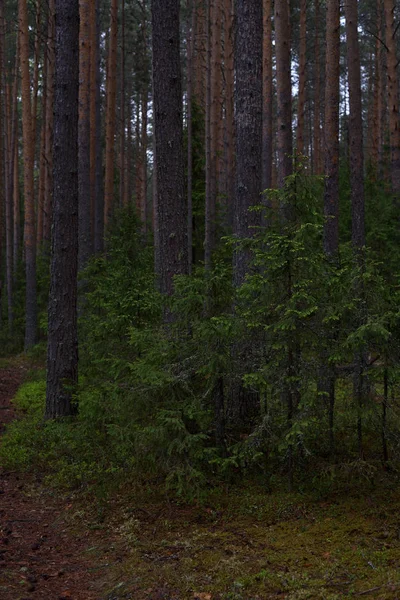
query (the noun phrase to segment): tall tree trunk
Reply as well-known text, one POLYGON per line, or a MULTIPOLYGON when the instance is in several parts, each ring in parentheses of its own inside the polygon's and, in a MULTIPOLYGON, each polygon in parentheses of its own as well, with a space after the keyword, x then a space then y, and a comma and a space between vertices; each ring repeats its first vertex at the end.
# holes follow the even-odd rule
POLYGON ((21 66, 22 100, 23 153, 24 157, 24 192, 25 214, 25 231, 24 235, 25 247, 26 289, 26 314, 25 337, 25 351, 30 348, 36 343, 37 328, 36 268, 36 246, 35 223, 34 188, 34 145, 32 137, 33 131, 32 126, 31 97, 29 63, 29 35, 27 1, 19 0, 20 61, 21 66))
POLYGON ((291 76, 290 26, 289 7, 287 0, 275 0, 275 31, 277 98, 277 121, 278 133, 277 137, 278 145, 278 186, 282 187, 286 177, 292 173, 292 155, 293 151, 292 130, 291 76))
POLYGON ((297 118, 297 155, 304 155, 304 139, 305 117, 306 84, 306 71, 307 27, 307 0, 300 0, 300 29, 299 33, 300 37, 299 52, 299 88, 298 95, 297 118))
POLYGON ((13 223, 14 227, 13 236, 13 281, 16 281, 18 265, 20 254, 20 239, 21 237, 20 232, 21 228, 20 207, 19 171, 19 159, 18 144, 16 143, 14 147, 14 162, 13 175, 14 179, 13 190, 13 223))
MULTIPOLYGON (((361 89, 360 56, 358 34, 358 15, 357 0, 345 0, 345 7, 347 48, 350 113, 349 126, 350 176, 352 212, 352 241, 357 265, 362 269, 364 260, 363 251, 365 243, 364 166, 361 89)), ((365 350, 361 348, 356 352, 355 359, 354 386, 353 393, 358 412, 357 429, 359 452, 361 459, 363 455, 363 442, 362 419, 365 385, 365 350)), ((364 296, 362 279, 357 280, 355 293, 361 301, 359 313, 356 317, 356 326, 362 325, 366 320, 364 296)))
POLYGON ((273 87, 272 34, 272 0, 263 0, 263 147, 262 186, 263 190, 272 188, 272 169, 273 147, 273 87))
POLYGON ((207 22, 207 41, 206 54, 207 58, 206 67, 206 76, 205 123, 205 179, 206 190, 205 199, 205 227, 204 256, 206 272, 211 270, 211 258, 214 241, 215 203, 215 188, 213 178, 213 170, 215 174, 212 161, 212 125, 211 121, 212 105, 212 43, 213 41, 211 24, 213 12, 213 2, 216 0, 207 0, 206 4, 207 8, 206 16, 207 22))
POLYGON ((324 226, 324 251, 331 260, 337 256, 339 244, 339 113, 340 91, 339 87, 340 79, 340 8, 337 0, 327 0, 327 9, 326 20, 327 24, 326 39, 326 74, 325 97, 325 181, 324 208, 325 221, 324 226))
MULTIPOLYGON (((326 16, 326 65, 325 88, 325 180, 324 207, 324 251, 329 261, 336 265, 339 248, 339 113, 340 91, 340 7, 337 0, 328 0, 326 16)), ((322 373, 321 390, 327 396, 328 404, 329 448, 332 460, 335 452, 334 425, 335 393, 335 368, 329 364, 328 350, 322 353, 322 373)), ((328 339, 333 345, 336 337, 336 331, 328 330, 328 339)))
POLYGON ((321 141, 321 102, 320 51, 320 0, 315 0, 315 39, 314 43, 315 63, 314 105, 314 138, 313 145, 314 149, 313 158, 313 170, 314 174, 320 174, 322 170, 321 141))
POLYGON ((54 81, 55 59, 55 0, 49 0, 48 31, 48 38, 47 49, 48 57, 46 93, 46 138, 45 142, 46 162, 46 172, 43 229, 43 239, 48 251, 50 246, 53 193, 53 140, 54 118, 53 112, 54 110, 54 81))
POLYGON ((76 406, 71 401, 78 373, 77 312, 78 223, 78 111, 79 87, 79 0, 56 0, 56 43, 54 149, 54 196, 50 294, 49 299, 48 326, 47 385, 45 418, 50 419, 73 415, 76 411, 76 406))
POLYGON ((145 85, 141 97, 141 142, 140 146, 141 156, 140 165, 141 175, 140 173, 141 190, 140 194, 141 200, 141 219, 144 238, 146 238, 147 232, 147 140, 148 110, 148 92, 147 85, 145 85))
POLYGON ((132 92, 131 93, 132 87, 131 79, 128 80, 127 99, 127 143, 125 167, 126 171, 126 177, 124 199, 123 204, 126 208, 132 202, 132 182, 133 160, 132 161, 133 153, 133 146, 132 123, 132 98, 131 100, 132 92))
POLYGON ((194 34, 194 62, 193 66, 194 76, 194 87, 193 91, 196 102, 205 113, 206 95, 207 61, 207 44, 209 39, 207 35, 208 21, 207 11, 205 7, 209 0, 194 0, 194 9, 196 12, 196 28, 194 34))
POLYGON ((9 201, 13 209, 13 283, 16 283, 20 243, 19 181, 18 144, 18 123, 19 125, 18 114, 19 70, 19 35, 17 35, 16 44, 16 51, 14 71, 11 104, 9 112, 11 116, 11 131, 10 152, 8 170, 8 177, 9 183, 8 187, 9 201))
POLYGON ((193 250, 193 199, 192 195, 193 181, 193 151, 192 136, 193 138, 192 115, 193 83, 193 60, 194 34, 196 26, 196 12, 193 0, 187 0, 187 21, 186 25, 187 35, 187 229, 188 251, 188 273, 192 274, 193 250))
POLYGON ((92 241, 90 189, 90 65, 90 2, 86 0, 79 0, 80 23, 79 38, 79 110, 78 133, 79 171, 78 175, 79 181, 79 247, 78 264, 79 270, 84 269, 90 257, 93 245, 92 241))
POLYGON ((400 205, 400 126, 399 103, 399 85, 397 69, 398 65, 396 49, 395 29, 395 4, 394 0, 384 0, 384 6, 386 30, 387 62, 388 94, 389 124, 390 160, 390 167, 392 191, 398 204, 400 205))
MULTIPOLYGON (((239 240, 252 236, 255 232, 254 227, 260 223, 259 213, 254 211, 249 212, 250 207, 260 204, 262 185, 261 177, 262 171, 262 82, 261 74, 262 68, 262 45, 263 25, 262 4, 257 0, 238 0, 236 6, 235 65, 236 76, 235 95, 236 169, 236 189, 234 223, 234 235, 239 240)), ((249 266, 249 254, 242 249, 238 248, 234 251, 233 268, 233 278, 234 284, 237 288, 243 283, 249 266)))
POLYGON ((36 233, 37 239, 37 249, 41 247, 43 239, 43 224, 44 216, 45 194, 46 164, 46 129, 47 107, 47 79, 48 57, 47 46, 44 53, 43 70, 43 85, 41 111, 42 115, 41 124, 40 144, 39 165, 39 179, 38 190, 37 213, 37 229, 36 233))
POLYGON ((383 82, 383 78, 382 74, 383 68, 383 58, 382 29, 382 0, 376 0, 377 14, 377 36, 375 46, 374 80, 373 95, 373 120, 371 138, 371 152, 370 157, 373 176, 379 178, 381 169, 383 138, 382 133, 383 125, 381 116, 382 112, 383 82))
POLYGON ((125 159, 126 147, 126 120, 125 97, 125 81, 126 77, 125 72, 125 0, 122 0, 121 5, 121 59, 120 82, 120 124, 121 122, 120 131, 120 170, 119 193, 119 205, 123 206, 124 202, 126 181, 125 159))
MULTIPOLYGON (((186 273, 188 269, 187 246, 187 220, 184 178, 182 106, 180 55, 179 14, 180 0, 152 0, 153 90, 155 133, 157 193, 156 245, 159 289, 164 294, 171 294, 173 290, 173 276, 186 273)), ((167 313, 166 318, 170 318, 167 313)))
POLYGON ((227 225, 232 228, 233 220, 233 209, 235 193, 235 183, 234 128, 234 15, 233 0, 225 0, 225 22, 224 45, 224 63, 225 85, 225 178, 226 182, 224 187, 226 196, 227 225))
POLYGON ((111 20, 109 40, 107 78, 106 84, 107 90, 106 117, 106 152, 105 175, 104 204, 104 227, 107 228, 111 219, 114 201, 114 170, 115 148, 115 132, 116 110, 116 81, 117 59, 117 33, 118 11, 118 0, 112 0, 111 5, 111 12, 110 16, 111 20))
POLYGON ((40 58, 42 41, 41 22, 41 18, 42 4, 41 0, 36 0, 36 25, 34 51, 34 63, 32 87, 32 137, 34 148, 34 154, 36 147, 37 121, 38 94, 39 84, 39 80, 40 58))
MULTIPOLYGON (((5 77, 4 68, 5 60, 4 56, 5 52, 5 24, 3 7, 3 3, 0 3, 0 89, 0 265, 3 265, 3 230, 4 232, 3 221, 4 207, 7 201, 7 191, 6 187, 7 169, 7 162, 6 157, 7 151, 6 142, 6 132, 7 124, 5 118, 5 105, 7 102, 5 87, 5 77)), ((3 273, 1 269, 0 274, 0 302, 1 304, 3 288, 3 281, 2 277, 3 273)), ((0 328, 3 324, 1 306, 0 304, 0 328)))
POLYGON ((1 100, 0 109, 0 116, 2 123, 0 130, 2 155, 0 165, 2 177, 1 186, 1 210, 2 214, 1 223, 3 233, 4 212, 5 214, 6 252, 7 309, 8 307, 8 325, 10 331, 13 327, 13 272, 12 268, 13 228, 12 220, 13 216, 12 205, 12 196, 13 176, 10 167, 13 161, 11 138, 13 126, 13 110, 12 106, 13 102, 12 94, 7 94, 6 70, 5 51, 6 53, 5 36, 6 32, 3 5, 0 5, 0 70, 1 74, 0 89, 1 100))
POLYGON ((104 247, 104 204, 103 181, 103 153, 101 133, 101 85, 102 81, 101 72, 100 41, 100 11, 99 0, 95 0, 95 32, 92 32, 92 37, 95 41, 92 51, 91 57, 93 68, 95 71, 95 96, 94 100, 95 114, 95 135, 94 140, 95 144, 94 148, 95 152, 95 177, 94 200, 94 249, 95 253, 102 252, 104 247))

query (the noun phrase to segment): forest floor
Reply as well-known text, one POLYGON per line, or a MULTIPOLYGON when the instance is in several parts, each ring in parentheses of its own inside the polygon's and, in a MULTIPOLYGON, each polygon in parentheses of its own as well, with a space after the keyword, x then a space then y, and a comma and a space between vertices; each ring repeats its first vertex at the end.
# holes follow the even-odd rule
MULTIPOLYGON (((232 600, 303 599, 376 598, 382 600, 400 599, 400 490, 389 486, 374 489, 367 483, 337 492, 307 494, 269 493, 253 486, 216 491, 202 504, 185 505, 168 498, 158 490, 131 485, 104 501, 100 511, 97 502, 77 494, 63 495, 51 489, 36 475, 25 476, 0 469, 0 600, 123 600, 232 600)), ((10 402, 30 367, 24 359, 0 364, 0 431, 16 416, 10 402)))

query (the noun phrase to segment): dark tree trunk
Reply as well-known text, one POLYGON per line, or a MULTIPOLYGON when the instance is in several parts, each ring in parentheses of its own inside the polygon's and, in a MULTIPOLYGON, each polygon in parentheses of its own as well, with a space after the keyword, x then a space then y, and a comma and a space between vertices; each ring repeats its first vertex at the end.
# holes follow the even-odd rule
POLYGON ((34 190, 34 149, 31 106, 31 90, 29 64, 30 57, 29 48, 29 33, 27 0, 19 0, 20 57, 21 71, 21 82, 23 143, 24 171, 25 213, 24 233, 25 251, 26 295, 25 351, 30 348, 36 343, 37 329, 37 304, 36 281, 36 246, 35 223, 34 190))
POLYGON ((54 193, 50 291, 48 317, 47 397, 45 417, 49 419, 71 415, 77 410, 72 399, 78 371, 77 314, 78 221, 78 121, 79 57, 79 0, 56 0, 56 53, 54 143, 54 193))
POLYGON ((79 254, 78 263, 80 271, 86 266, 93 246, 91 236, 90 167, 90 25, 89 20, 90 12, 88 0, 79 0, 80 12, 80 37, 79 60, 79 111, 78 134, 79 162, 79 254))
MULTIPOLYGON (((235 90, 236 169, 236 187, 233 231, 238 240, 251 236, 255 233, 254 227, 260 224, 260 217, 258 212, 249 212, 249 207, 261 204, 262 178, 262 46, 263 22, 262 3, 257 0, 236 0, 235 69, 236 73, 235 90)), ((233 278, 235 287, 239 287, 243 282, 249 266, 249 254, 239 247, 234 254, 233 265, 234 271, 233 278)))
POLYGON ((360 60, 360 55, 358 35, 358 17, 357 0, 345 0, 347 50, 349 95, 350 112, 349 127, 350 153, 350 172, 352 215, 352 241, 357 253, 365 246, 364 169, 362 114, 360 60))
POLYGON ((338 220, 339 214, 339 104, 340 98, 339 87, 340 65, 340 7, 337 0, 328 0, 327 5, 326 59, 325 117, 325 176, 324 213, 325 217, 324 230, 324 250, 328 257, 332 258, 337 256, 339 240, 338 220))
POLYGON ((272 49, 272 0, 263 0, 263 98, 263 167, 262 186, 263 190, 272 188, 273 138, 273 72, 272 49))
POLYGON ((152 5, 153 84, 156 160, 157 195, 156 246, 159 290, 164 294, 170 295, 173 290, 173 276, 179 274, 188 273, 187 244, 187 222, 184 179, 182 116, 182 103, 179 28, 179 0, 153 0, 152 5))
POLYGON ((95 49, 91 55, 96 75, 95 84, 95 166, 94 209, 94 249, 95 253, 101 252, 104 248, 104 204, 103 181, 103 152, 101 134, 101 87, 102 79, 100 49, 100 12, 99 1, 96 0, 95 49))
MULTIPOLYGON (((358 13, 357 0, 345 0, 347 50, 350 113, 349 126, 350 178, 351 192, 352 216, 352 241, 356 263, 361 270, 363 270, 364 260, 363 251, 365 244, 365 214, 364 191, 364 168, 361 87, 360 56, 358 33, 358 13)), ((355 367, 353 381, 353 397, 356 404, 358 414, 357 423, 357 433, 360 459, 364 456, 362 418, 366 383, 365 372, 365 349, 361 346, 357 351, 355 357, 355 367)), ((356 326, 362 325, 366 320, 364 295, 362 278, 360 276, 355 284, 355 294, 360 300, 358 313, 355 318, 356 326)))
POLYGON ((291 76, 290 26, 289 9, 289 4, 287 0, 275 0, 276 73, 277 87, 277 121, 278 133, 277 137, 278 145, 278 186, 282 188, 285 178, 292 173, 292 155, 293 151, 292 130, 291 76))

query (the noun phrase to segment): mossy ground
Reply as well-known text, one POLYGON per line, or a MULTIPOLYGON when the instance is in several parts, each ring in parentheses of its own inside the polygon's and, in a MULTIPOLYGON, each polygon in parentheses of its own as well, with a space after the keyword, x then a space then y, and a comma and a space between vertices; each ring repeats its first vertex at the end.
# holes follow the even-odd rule
POLYGON ((114 527, 118 530, 121 543, 128 551, 127 556, 114 574, 116 583, 109 598, 146 598, 243 600, 276 598, 333 600, 339 598, 365 597, 385 600, 400 598, 400 489, 362 490, 336 494, 322 500, 311 496, 287 494, 265 494, 256 489, 236 489, 206 507, 185 507, 170 503, 150 503, 148 498, 131 497, 129 510, 119 505, 112 507, 114 527), (155 590, 166 590, 159 597, 155 590))

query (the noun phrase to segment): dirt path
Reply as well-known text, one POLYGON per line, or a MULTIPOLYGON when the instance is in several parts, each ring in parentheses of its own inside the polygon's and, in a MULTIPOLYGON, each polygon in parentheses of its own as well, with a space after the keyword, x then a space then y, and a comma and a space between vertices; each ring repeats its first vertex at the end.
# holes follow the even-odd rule
MULTIPOLYGON (((101 580, 111 559, 108 555, 103 530, 101 541, 99 532, 84 531, 81 535, 71 531, 71 526, 66 517, 68 510, 65 500, 56 499, 38 485, 39 481, 0 469, 0 600, 31 600, 39 599, 48 600, 88 600, 104 598, 101 580), (96 550, 94 559, 91 548, 96 550)), ((15 416, 10 402, 24 378, 26 367, 17 366, 0 369, 0 433, 15 416)))

